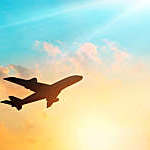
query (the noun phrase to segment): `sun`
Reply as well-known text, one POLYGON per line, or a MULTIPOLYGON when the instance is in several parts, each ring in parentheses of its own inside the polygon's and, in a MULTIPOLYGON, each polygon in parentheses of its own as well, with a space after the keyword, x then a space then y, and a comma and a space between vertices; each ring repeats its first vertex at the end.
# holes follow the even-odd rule
POLYGON ((102 119, 102 120, 97 118, 93 119, 94 118, 87 118, 87 120, 85 120, 83 119, 80 127, 78 127, 77 132, 77 137, 80 150, 113 150, 114 144, 119 142, 119 136, 120 132, 118 127, 111 122, 107 120, 102 119))
POLYGON ((135 2, 134 9, 135 11, 136 9, 136 12, 145 10, 146 9, 150 7, 150 1, 148 0, 138 0, 135 2))

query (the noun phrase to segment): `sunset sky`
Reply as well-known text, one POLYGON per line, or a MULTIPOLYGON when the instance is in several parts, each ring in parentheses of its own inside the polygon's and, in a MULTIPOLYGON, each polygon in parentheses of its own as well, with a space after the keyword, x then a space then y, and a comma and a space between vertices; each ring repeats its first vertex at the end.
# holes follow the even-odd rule
POLYGON ((58 97, 60 101, 52 105, 52 107, 47 109, 46 104, 44 100, 23 106, 22 110, 18 112, 15 108, 2 104, 0 106, 0 149, 5 150, 80 150, 150 150, 150 93, 150 45, 149 39, 150 31, 150 2, 147 0, 82 0, 75 1, 67 0, 17 0, 13 1, 7 0, 1 0, 0 5, 0 100, 8 99, 10 95, 23 98, 33 92, 3 80, 4 77, 13 76, 28 79, 33 77, 37 77, 39 82, 51 84, 61 79, 71 75, 83 75, 83 80, 76 84, 63 90, 58 97))

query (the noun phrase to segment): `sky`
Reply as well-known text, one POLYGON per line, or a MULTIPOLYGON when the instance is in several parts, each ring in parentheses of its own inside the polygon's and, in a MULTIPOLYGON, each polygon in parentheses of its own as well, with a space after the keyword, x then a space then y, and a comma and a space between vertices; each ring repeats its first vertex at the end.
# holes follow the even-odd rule
POLYGON ((83 80, 61 92, 59 96, 60 101, 47 110, 45 100, 23 106, 23 109, 19 112, 15 109, 3 104, 0 105, 0 145, 3 150, 13 149, 14 150, 33 150, 49 149, 58 150, 101 150, 130 150, 134 149, 139 150, 149 150, 150 146, 149 142, 150 138, 150 108, 149 96, 150 82, 150 67, 149 63, 150 53, 149 49, 150 21, 150 2, 146 0, 80 0, 76 1, 68 0, 29 0, 16 1, 5 0, 1 0, 0 9, 0 94, 0 100, 7 99, 11 95, 22 98, 32 93, 32 92, 21 87, 3 80, 4 77, 14 76, 26 79, 37 77, 39 82, 50 84, 68 76, 76 74, 83 76, 83 80))

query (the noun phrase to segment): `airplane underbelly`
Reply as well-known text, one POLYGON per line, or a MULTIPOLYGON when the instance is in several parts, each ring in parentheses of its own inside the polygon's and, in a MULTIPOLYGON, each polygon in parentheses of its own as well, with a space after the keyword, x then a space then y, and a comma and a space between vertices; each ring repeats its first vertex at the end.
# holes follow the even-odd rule
POLYGON ((43 94, 47 97, 55 98, 59 95, 60 91, 61 90, 58 90, 54 89, 56 90, 52 89, 44 92, 46 94, 43 94))
POLYGON ((34 102, 42 99, 46 98, 43 94, 39 93, 35 93, 27 97, 22 100, 22 104, 26 104, 34 102))

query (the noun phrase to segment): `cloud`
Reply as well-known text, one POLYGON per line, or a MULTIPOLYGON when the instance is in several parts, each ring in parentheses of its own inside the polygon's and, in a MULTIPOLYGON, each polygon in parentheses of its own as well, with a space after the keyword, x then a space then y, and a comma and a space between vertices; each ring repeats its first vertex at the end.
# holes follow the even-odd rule
POLYGON ((102 63, 100 57, 99 58, 99 53, 97 49, 97 46, 91 43, 85 43, 83 44, 82 44, 76 52, 77 57, 83 61, 88 60, 88 61, 92 61, 98 64, 101 64, 102 63))
POLYGON ((11 64, 7 66, 9 67, 8 68, 12 71, 14 72, 15 76, 18 76, 23 78, 27 78, 31 77, 35 74, 35 70, 28 69, 22 66, 18 65, 11 64))
POLYGON ((35 41, 34 47, 36 48, 40 48, 40 50, 47 52, 48 55, 53 57, 59 55, 63 54, 62 53, 62 51, 60 50, 58 46, 54 46, 53 44, 46 42, 41 42, 37 40, 38 41, 35 41))
POLYGON ((0 78, 7 77, 5 76, 11 75, 20 77, 24 78, 28 78, 33 76, 34 75, 39 71, 37 69, 36 71, 33 67, 32 70, 27 68, 20 65, 9 64, 11 65, 4 66, 0 66, 0 78))
POLYGON ((130 54, 125 51, 125 49, 119 48, 119 47, 116 43, 106 40, 103 41, 105 42, 107 47, 108 47, 108 49, 112 51, 115 59, 115 62, 119 63, 123 63, 123 62, 128 60, 131 56, 130 54))
POLYGON ((18 96, 22 98, 22 97, 26 96, 29 92, 30 91, 24 90, 26 89, 18 85, 8 82, 2 79, 5 77, 13 76, 23 78, 28 79, 34 76, 38 73, 36 69, 32 68, 32 70, 22 66, 18 65, 10 64, 11 65, 4 66, 0 66, 0 99, 8 99, 8 96, 12 95, 14 96, 18 96))
POLYGON ((54 56, 61 54, 61 50, 56 46, 54 46, 51 44, 47 42, 43 42, 43 47, 44 49, 49 55, 54 56))
POLYGON ((45 67, 40 67, 40 63, 38 67, 42 68, 42 72, 44 72, 48 69, 45 68, 51 68, 49 69, 51 72, 55 72, 57 74, 61 72, 63 74, 67 74, 67 72, 72 72, 72 71, 76 72, 80 72, 80 73, 87 68, 92 65, 92 66, 94 65, 98 67, 98 66, 102 64, 100 56, 100 52, 98 51, 98 47, 92 43, 84 43, 76 46, 78 47, 73 51, 67 50, 64 51, 63 49, 65 49, 64 44, 59 47, 54 45, 50 43, 44 42, 39 42, 35 41, 34 45, 38 46, 34 48, 42 50, 40 51, 41 53, 44 52, 41 45, 44 43, 47 45, 48 45, 48 50, 52 49, 50 50, 53 52, 47 53, 47 55, 45 58, 45 67), (54 51, 53 48, 49 48, 50 45, 54 47, 54 49, 57 48, 54 51), (57 56, 59 57, 56 57, 57 56))
POLYGON ((0 66, 0 78, 2 78, 8 75, 9 71, 9 68, 7 67, 0 66))
MULTIPOLYGON (((103 45, 96 45, 90 42, 76 45, 76 49, 70 51, 70 50, 63 51, 63 54, 59 55, 59 57, 54 57, 57 55, 47 55, 50 56, 50 60, 48 57, 46 60, 47 63, 46 68, 50 65, 52 66, 50 67, 52 72, 60 72, 60 67, 61 69, 62 67, 61 72, 70 72, 74 70, 75 71, 83 72, 89 69, 98 70, 102 72, 100 73, 106 73, 108 74, 113 71, 113 72, 117 74, 124 70, 126 70, 127 66, 129 66, 131 60, 133 60, 132 55, 128 53, 126 49, 119 46, 114 42, 105 39, 103 45)), ((54 46, 62 52, 63 47, 60 47, 54 46)), ((40 48, 40 45, 37 47, 40 48)), ((53 44, 48 43, 51 45, 53 44)))

